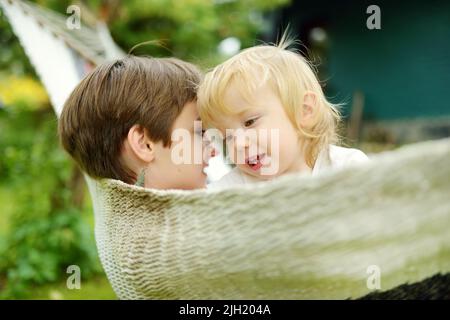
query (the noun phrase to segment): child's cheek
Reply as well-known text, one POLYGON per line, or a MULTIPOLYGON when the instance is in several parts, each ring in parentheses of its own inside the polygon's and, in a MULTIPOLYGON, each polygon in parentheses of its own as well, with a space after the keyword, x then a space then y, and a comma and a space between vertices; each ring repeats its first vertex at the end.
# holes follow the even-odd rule
POLYGON ((271 141, 270 137, 271 133, 270 129, 265 129, 261 131, 260 132, 258 136, 258 141, 257 143, 258 149, 257 153, 259 154, 263 153, 268 154, 270 154, 270 149, 271 151, 270 144, 271 146, 271 141))

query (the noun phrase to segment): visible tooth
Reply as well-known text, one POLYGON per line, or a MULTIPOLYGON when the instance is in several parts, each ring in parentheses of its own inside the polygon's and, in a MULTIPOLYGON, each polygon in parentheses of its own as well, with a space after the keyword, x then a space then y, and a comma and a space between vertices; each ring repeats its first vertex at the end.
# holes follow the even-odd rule
POLYGON ((256 157, 252 157, 247 160, 249 164, 256 164, 258 160, 258 158, 256 157))

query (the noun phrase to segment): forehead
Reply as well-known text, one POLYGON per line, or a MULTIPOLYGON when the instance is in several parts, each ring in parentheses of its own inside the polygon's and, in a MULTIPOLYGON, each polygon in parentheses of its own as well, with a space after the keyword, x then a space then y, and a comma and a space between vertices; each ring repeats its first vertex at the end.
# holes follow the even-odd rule
POLYGON ((250 87, 243 84, 239 81, 233 81, 230 85, 226 87, 223 93, 222 99, 224 104, 230 115, 237 115, 242 114, 256 107, 260 106, 262 101, 259 96, 260 92, 262 92, 265 86, 258 86, 250 87))
POLYGON ((197 103, 194 101, 190 102, 189 102, 184 106, 182 111, 175 121, 174 126, 174 128, 186 128, 191 129, 194 125, 194 121, 199 120, 199 114, 197 108, 197 103))
POLYGON ((223 98, 223 102, 229 111, 228 114, 235 116, 241 116, 257 109, 266 109, 275 104, 280 104, 281 102, 276 91, 267 83, 262 84, 250 89, 243 88, 237 83, 232 84, 224 91, 223 98))

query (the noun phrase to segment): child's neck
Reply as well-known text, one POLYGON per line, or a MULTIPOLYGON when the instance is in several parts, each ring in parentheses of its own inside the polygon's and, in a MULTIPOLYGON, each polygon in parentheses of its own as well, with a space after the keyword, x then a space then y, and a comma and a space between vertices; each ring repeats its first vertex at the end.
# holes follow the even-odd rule
POLYGON ((299 159, 293 163, 285 172, 286 174, 289 173, 312 173, 313 168, 309 167, 307 164, 305 159, 303 155, 302 155, 296 159, 299 159))
POLYGON ((291 165, 285 172, 286 173, 312 173, 313 169, 312 167, 308 166, 308 165, 305 158, 305 150, 307 147, 307 142, 305 141, 301 141, 300 143, 299 152, 296 158, 296 162, 295 160, 291 165))

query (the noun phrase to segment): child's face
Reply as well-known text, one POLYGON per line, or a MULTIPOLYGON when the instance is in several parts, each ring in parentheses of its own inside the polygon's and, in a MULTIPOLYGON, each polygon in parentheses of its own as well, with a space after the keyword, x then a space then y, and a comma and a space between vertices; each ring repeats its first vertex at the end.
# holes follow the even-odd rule
POLYGON ((269 179, 286 173, 310 170, 306 164, 302 150, 302 144, 296 129, 288 117, 279 98, 268 85, 260 86, 248 99, 244 99, 233 83, 226 90, 223 102, 230 108, 239 110, 251 107, 246 111, 237 115, 224 118, 220 129, 227 141, 228 150, 231 154, 231 161, 236 164, 239 169, 252 176, 262 179, 269 179), (226 129, 242 129, 245 135, 227 134, 226 129))
MULTIPOLYGON (((173 156, 178 154, 174 148, 179 148, 181 142, 173 141, 171 147, 164 147, 162 142, 155 144, 155 156, 154 160, 149 168, 150 172, 146 172, 146 187, 162 189, 191 189, 204 188, 206 185, 206 175, 204 171, 209 159, 208 157, 199 163, 195 163, 194 158, 194 140, 201 141, 202 132, 194 132, 194 122, 199 121, 199 117, 196 105, 196 102, 190 102, 185 105, 181 113, 176 120, 173 126, 173 131, 178 130, 185 132, 189 132, 188 138, 191 141, 184 141, 185 144, 190 143, 192 147, 182 151, 190 154, 187 156, 188 162, 177 164, 173 156)), ((200 147, 205 154, 214 152, 207 146, 202 143, 200 147)))

